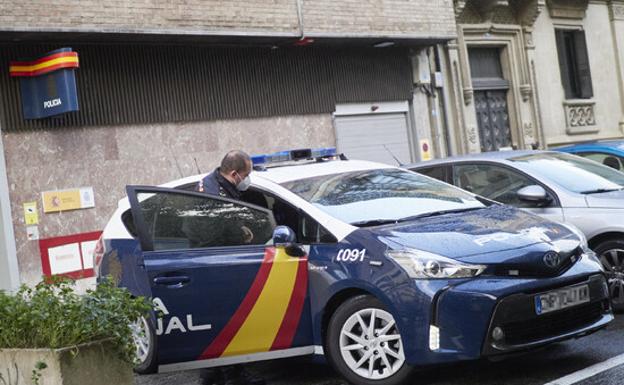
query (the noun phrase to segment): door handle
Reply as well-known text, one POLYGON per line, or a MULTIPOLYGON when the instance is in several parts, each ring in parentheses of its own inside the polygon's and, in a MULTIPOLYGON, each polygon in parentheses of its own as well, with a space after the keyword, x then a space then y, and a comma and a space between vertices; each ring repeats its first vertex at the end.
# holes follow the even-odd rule
POLYGON ((186 283, 190 282, 190 277, 186 276, 161 276, 159 277, 155 277, 153 280, 154 283, 158 285, 175 286, 181 286, 186 283))

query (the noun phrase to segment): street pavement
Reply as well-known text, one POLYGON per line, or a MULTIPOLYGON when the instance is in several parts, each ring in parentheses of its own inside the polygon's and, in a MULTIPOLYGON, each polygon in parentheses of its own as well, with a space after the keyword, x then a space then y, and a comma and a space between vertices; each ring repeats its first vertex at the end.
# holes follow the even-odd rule
MULTIPOLYGON (((563 377, 624 354, 624 314, 620 314, 607 329, 583 338, 560 343, 526 354, 497 362, 482 360, 425 369, 416 373, 412 384, 417 385, 535 385, 554 384, 563 377)), ((299 358, 272 361, 247 365, 249 370, 264 377, 269 385, 342 385, 346 384, 329 366, 312 362, 308 359, 299 358)), ((197 370, 179 373, 137 376, 135 385, 195 385, 200 383, 197 370)), ((620 365, 585 379, 580 379, 577 385, 624 385, 624 365, 620 365)))

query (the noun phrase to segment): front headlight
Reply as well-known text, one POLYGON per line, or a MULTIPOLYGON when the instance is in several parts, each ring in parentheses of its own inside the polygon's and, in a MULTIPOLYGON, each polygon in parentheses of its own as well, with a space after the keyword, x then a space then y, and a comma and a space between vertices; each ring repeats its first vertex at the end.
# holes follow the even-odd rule
POLYGON ((401 250, 391 250, 386 252, 387 256, 395 260, 400 266, 404 268, 410 277, 418 279, 440 279, 463 278, 475 277, 480 274, 485 270, 486 266, 482 265, 467 264, 435 254, 420 250, 412 249, 405 249, 401 250))

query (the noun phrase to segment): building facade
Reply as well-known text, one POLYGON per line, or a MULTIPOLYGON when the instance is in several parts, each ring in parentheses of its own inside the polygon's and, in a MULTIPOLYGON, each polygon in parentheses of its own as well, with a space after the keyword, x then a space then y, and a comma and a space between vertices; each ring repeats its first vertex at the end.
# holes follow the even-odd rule
POLYGON ((458 39, 448 44, 447 58, 448 76, 452 77, 451 96, 448 108, 453 111, 449 126, 458 153, 492 151, 507 148, 547 148, 563 144, 589 140, 621 137, 624 132, 624 2, 619 0, 603 1, 580 0, 476 1, 454 1, 458 39))
POLYGON ((42 250, 43 244, 59 245, 64 238, 101 231, 129 184, 158 184, 181 177, 211 171, 228 149, 241 148, 253 154, 294 148, 335 146, 352 156, 392 162, 394 155, 407 163, 429 154, 430 129, 435 103, 426 85, 435 46, 456 37, 454 8, 451 0, 422 1, 380 0, 371 2, 282 0, 274 1, 95 1, 61 0, 51 5, 45 0, 15 1, 0 1, 0 69, 0 122, 2 153, 0 172, 0 289, 14 288, 18 283, 36 283, 44 272, 63 272, 60 253, 53 262, 52 250, 42 250), (49 118, 26 121, 23 116, 19 80, 8 75, 10 61, 32 59, 62 47, 70 47, 79 55, 80 67, 75 70, 79 111, 49 118), (88 209, 44 211, 43 192, 93 191, 88 209), (33 205, 38 218, 33 224, 33 205))

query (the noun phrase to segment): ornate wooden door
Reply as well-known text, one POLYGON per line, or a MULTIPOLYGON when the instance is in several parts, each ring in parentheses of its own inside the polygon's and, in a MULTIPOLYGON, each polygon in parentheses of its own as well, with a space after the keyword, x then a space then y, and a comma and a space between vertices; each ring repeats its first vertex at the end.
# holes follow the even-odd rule
POLYGON ((482 152, 495 151, 505 147, 511 147, 512 141, 507 105, 507 90, 481 90, 475 92, 475 104, 482 152))

